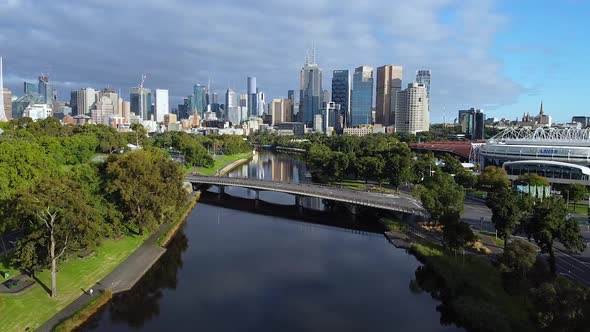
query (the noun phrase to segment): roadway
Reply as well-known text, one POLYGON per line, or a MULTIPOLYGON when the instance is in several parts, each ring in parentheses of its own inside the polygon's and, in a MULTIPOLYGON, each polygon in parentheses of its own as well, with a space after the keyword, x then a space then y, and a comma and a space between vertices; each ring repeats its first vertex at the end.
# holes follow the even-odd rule
POLYGON ((315 197, 357 205, 394 211, 423 216, 428 215, 416 199, 410 196, 397 194, 383 194, 366 191, 362 191, 345 188, 308 183, 295 183, 254 179, 231 177, 213 177, 194 175, 190 175, 186 177, 186 181, 197 184, 203 184, 227 186, 242 187, 262 191, 273 191, 302 196, 315 197))

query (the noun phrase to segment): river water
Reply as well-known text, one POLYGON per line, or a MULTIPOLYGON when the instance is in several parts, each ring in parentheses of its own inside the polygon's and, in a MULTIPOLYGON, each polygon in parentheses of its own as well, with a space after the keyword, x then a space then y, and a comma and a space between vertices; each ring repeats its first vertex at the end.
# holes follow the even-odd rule
MULTIPOLYGON (((205 194, 190 214, 182 231, 178 233, 163 256, 131 291, 118 295, 85 325, 81 330, 102 331, 411 331, 462 331, 458 326, 441 324, 440 302, 417 286, 415 281, 421 264, 404 250, 396 249, 379 233, 371 232, 371 228, 327 211, 320 200, 306 200, 303 215, 297 215, 293 196, 274 193, 261 193, 260 198, 266 202, 253 207, 254 202, 243 198, 254 197, 254 193, 244 189, 228 188, 222 197, 212 190, 205 194)), ((249 163, 231 172, 228 176, 245 176, 294 182, 307 181, 305 163, 290 156, 261 153, 249 163)))

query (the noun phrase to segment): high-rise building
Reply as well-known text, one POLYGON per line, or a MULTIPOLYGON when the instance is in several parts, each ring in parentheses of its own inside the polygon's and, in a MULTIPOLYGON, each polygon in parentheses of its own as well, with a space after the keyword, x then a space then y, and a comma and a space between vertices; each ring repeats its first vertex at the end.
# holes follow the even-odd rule
POLYGON ((207 102, 206 97, 207 91, 207 87, 203 85, 199 84, 195 84, 193 87, 193 94, 191 98, 191 102, 189 115, 199 114, 199 118, 203 118, 204 114, 207 110, 207 102))
POLYGON ((429 122, 430 116, 428 106, 428 100, 426 88, 423 84, 414 83, 409 83, 407 89, 397 92, 397 101, 395 119, 395 127, 397 132, 404 133, 415 133, 429 130, 429 122))
POLYGON ((247 80, 247 101, 248 113, 248 117, 255 117, 259 115, 258 113, 258 109, 257 100, 258 102, 257 93, 257 86, 256 77, 248 77, 247 80))
POLYGON ((332 78, 332 101, 340 105, 340 110, 343 115, 345 124, 350 122, 350 101, 351 95, 350 76, 348 70, 334 70, 332 78))
POLYGON ((331 94, 329 90, 325 89, 324 89, 322 93, 322 105, 326 104, 324 103, 329 103, 331 100, 331 94))
POLYGON ((300 72, 300 102, 298 114, 301 114, 300 119, 309 126, 313 125, 315 115, 320 114, 321 116, 322 91, 323 93, 322 84, 322 71, 315 60, 315 53, 313 49, 310 55, 306 59, 305 63, 300 72))
POLYGON ((288 90, 288 100, 289 98, 291 109, 290 107, 289 114, 289 118, 294 119, 295 117, 295 106, 296 102, 295 97, 295 90, 288 90))
POLYGON ((90 115, 90 111, 92 106, 96 103, 98 98, 98 94, 96 90, 92 88, 83 88, 78 91, 77 96, 77 115, 90 115))
MULTIPOLYGON (((2 96, 0 96, 3 100, 3 101, 4 102, 0 101, 0 107, 2 107, 2 102, 3 104, 4 113, 7 121, 8 120, 9 121, 13 119, 12 110, 12 91, 6 88, 3 88, 3 91, 2 96)), ((0 119, 2 116, 0 113, 0 119)), ((1 113, 1 109, 0 112, 1 113)))
POLYGON ((353 79, 351 117, 351 126, 371 125, 372 121, 372 111, 373 89, 373 68, 369 66, 361 66, 356 68, 353 77, 353 79))
POLYGON ((230 88, 228 88, 226 92, 225 103, 225 119, 231 123, 232 125, 236 125, 242 122, 241 112, 239 102, 238 95, 236 91, 230 88))
POLYGON ((418 70, 416 73, 416 83, 421 84, 423 84, 426 89, 427 93, 429 112, 430 110, 430 102, 431 96, 430 98, 431 82, 431 71, 429 70, 418 70))
POLYGON ((329 134, 329 127, 334 128, 337 132, 341 132, 339 120, 341 116, 341 105, 334 102, 323 103, 323 124, 324 130, 323 128, 324 133, 329 134))
POLYGON ((265 96, 264 92, 260 91, 257 90, 256 97, 256 103, 257 111, 255 116, 260 117, 264 114, 266 114, 266 107, 265 96))
POLYGON ((118 103, 118 99, 117 94, 108 90, 110 89, 103 89, 98 94, 98 98, 95 104, 92 106, 91 111, 92 122, 96 124, 110 125, 111 118, 117 115, 115 111, 116 106, 118 103))
POLYGON ((49 77, 45 75, 42 75, 38 77, 38 93, 44 98, 44 102, 48 104, 52 103, 54 99, 54 90, 52 85, 51 85, 49 81, 49 77))
POLYGON ((272 118, 271 123, 273 126, 278 123, 291 122, 291 103, 290 99, 273 99, 271 105, 271 109, 270 113, 272 118))
POLYGON ((154 102, 155 104, 155 115, 154 117, 156 122, 161 123, 164 121, 164 116, 169 113, 169 94, 167 89, 156 89, 154 94, 155 98, 154 102))
MULTIPOLYGON (((5 96, 3 82, 3 61, 1 56, 0 59, 0 121, 7 121, 8 119, 7 112, 6 114, 5 108, 5 96)), ((11 104, 11 100, 10 99, 7 103, 11 104)))
POLYGON ((590 117, 586 116, 573 116, 571 122, 574 123, 580 123, 580 124, 582 128, 586 128, 590 126, 590 117))
POLYGON ((462 132, 466 134, 467 137, 473 140, 480 140, 484 138, 485 122, 485 115, 482 110, 473 108, 466 110, 458 110, 458 121, 461 126, 462 132))
POLYGON ((395 109, 397 92, 401 90, 402 86, 402 66, 392 65, 385 65, 377 68, 376 99, 376 123, 386 126, 393 125, 394 121, 395 109))
POLYGON ((192 96, 188 96, 183 99, 183 104, 179 104, 178 107, 178 116, 180 120, 187 119, 190 117, 191 101, 192 96))
POLYGON ((70 94, 70 106, 72 110, 72 114, 73 116, 78 115, 78 95, 79 91, 77 90, 72 90, 70 94))
POLYGON ((122 117, 124 118, 124 122, 127 123, 131 123, 131 113, 130 102, 128 101, 124 101, 123 99, 122 103, 121 108, 122 117))
POLYGON ((151 112, 152 98, 151 89, 146 88, 135 87, 131 89, 130 96, 130 103, 131 111, 138 116, 143 120, 149 120, 151 112))
POLYGON ((37 84, 28 82, 24 82, 24 88, 23 90, 24 94, 31 93, 38 93, 38 88, 37 84))

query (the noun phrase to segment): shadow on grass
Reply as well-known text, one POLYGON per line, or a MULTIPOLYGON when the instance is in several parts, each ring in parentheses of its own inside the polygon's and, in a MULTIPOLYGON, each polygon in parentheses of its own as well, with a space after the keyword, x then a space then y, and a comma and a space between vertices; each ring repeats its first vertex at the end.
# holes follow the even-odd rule
POLYGON ((51 291, 41 280, 36 277, 38 276, 33 275, 32 277, 35 281, 38 284, 47 292, 50 297, 51 295, 51 291))

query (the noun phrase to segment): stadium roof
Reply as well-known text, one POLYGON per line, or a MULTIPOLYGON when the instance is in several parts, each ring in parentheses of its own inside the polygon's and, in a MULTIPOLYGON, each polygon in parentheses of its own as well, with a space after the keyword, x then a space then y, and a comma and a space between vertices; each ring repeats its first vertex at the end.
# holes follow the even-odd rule
POLYGON ((522 128, 508 128, 499 133, 489 140, 488 139, 488 144, 506 144, 513 145, 517 144, 538 145, 577 145, 590 146, 590 128, 585 129, 569 128, 538 128, 534 129, 522 128))

